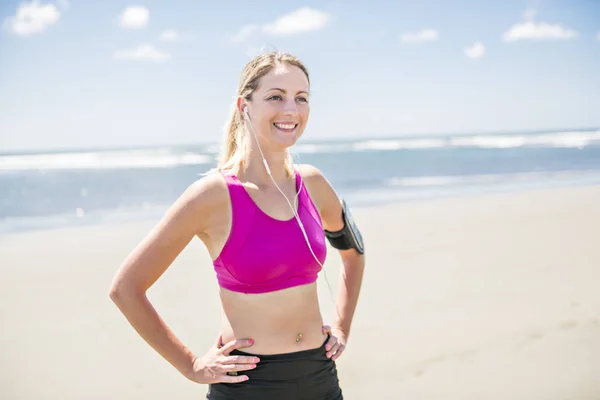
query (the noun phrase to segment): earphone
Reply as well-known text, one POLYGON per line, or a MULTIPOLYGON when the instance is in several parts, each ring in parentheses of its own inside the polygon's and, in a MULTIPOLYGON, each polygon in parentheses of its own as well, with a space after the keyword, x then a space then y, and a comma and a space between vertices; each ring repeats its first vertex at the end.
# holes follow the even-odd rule
POLYGON ((301 229, 310 251, 313 256, 322 269, 324 268, 320 261, 316 256, 313 251, 307 236, 306 232, 297 212, 296 204, 298 196, 301 191, 303 182, 301 179, 301 185, 296 194, 294 198, 294 205, 292 205, 287 197, 283 192, 276 182, 273 177, 270 169, 262 151, 258 138, 248 115, 247 106, 244 106, 243 110, 244 118, 250 126, 260 152, 262 160, 267 172, 273 183, 278 190, 283 196, 286 200, 294 215, 294 217, 297 221, 301 229))
POLYGON ((302 232, 307 245, 312 255, 319 265, 324 273, 325 278, 328 286, 332 301, 336 308, 338 315, 340 314, 336 304, 333 298, 332 290, 326 275, 326 271, 323 265, 315 254, 312 248, 304 227, 297 211, 297 199, 302 189, 303 180, 300 181, 300 186, 294 198, 294 205, 292 205, 288 198, 277 184, 272 174, 262 150, 257 136, 248 114, 247 106, 243 106, 243 118, 249 125, 260 152, 263 163, 270 178, 275 186, 285 199, 293 213, 296 220, 302 232))

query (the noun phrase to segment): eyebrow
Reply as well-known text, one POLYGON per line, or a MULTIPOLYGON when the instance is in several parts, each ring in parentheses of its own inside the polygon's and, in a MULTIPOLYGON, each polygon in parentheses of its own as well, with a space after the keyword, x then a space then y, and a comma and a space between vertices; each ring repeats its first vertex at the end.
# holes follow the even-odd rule
MULTIPOLYGON (((271 88, 266 91, 268 91, 275 90, 283 92, 285 94, 287 94, 287 91, 281 88, 271 88)), ((305 91, 301 90, 302 91, 298 91, 297 94, 303 93, 308 95, 309 93, 305 91)))

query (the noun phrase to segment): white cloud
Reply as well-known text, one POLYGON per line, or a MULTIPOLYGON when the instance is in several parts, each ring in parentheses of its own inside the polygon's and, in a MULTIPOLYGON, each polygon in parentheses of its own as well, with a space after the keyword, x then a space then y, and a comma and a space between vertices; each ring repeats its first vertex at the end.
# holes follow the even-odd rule
POLYGON ((400 41, 404 43, 413 43, 430 41, 434 41, 438 39, 439 35, 438 31, 434 29, 425 29, 415 32, 405 32, 400 35, 400 41))
POLYGON ((323 29, 330 20, 330 15, 322 11, 305 7, 283 15, 272 22, 261 25, 253 24, 244 26, 231 40, 234 42, 243 42, 256 32, 261 32, 267 35, 276 36, 289 36, 323 29))
POLYGON ((503 38, 506 42, 529 39, 570 39, 577 36, 577 32, 573 30, 565 28, 558 24, 551 24, 543 22, 535 22, 530 20, 520 24, 516 24, 503 34, 503 38))
POLYGON ((60 18, 60 13, 54 4, 48 4, 42 5, 36 0, 29 3, 21 4, 17 10, 15 16, 6 18, 3 25, 11 32, 20 36, 28 36, 34 34, 41 33, 49 27, 57 23, 60 18))
POLYGON ((464 49, 466 56, 472 59, 477 59, 482 57, 485 53, 485 47, 482 42, 477 41, 470 46, 464 49))
POLYGON ((114 53, 113 56, 114 59, 124 59, 146 61, 164 62, 170 59, 172 55, 159 51, 152 46, 148 44, 143 44, 134 49, 128 50, 120 50, 114 53))
POLYGON ((181 34, 175 30, 173 29, 169 29, 164 31, 160 34, 159 39, 162 41, 172 42, 181 40, 182 38, 181 34))
POLYGON ((284 36, 293 35, 306 32, 319 30, 325 27, 329 19, 329 15, 322 11, 305 7, 284 15, 278 18, 273 22, 263 26, 263 31, 269 35, 284 36))
POLYGON ((134 29, 138 29, 146 27, 148 23, 149 19, 149 11, 147 8, 140 6, 128 6, 124 11, 119 17, 119 22, 122 27, 134 29))
POLYGON ((69 5, 69 0, 57 0, 57 4, 60 8, 65 9, 67 9, 68 8, 70 4, 69 5))

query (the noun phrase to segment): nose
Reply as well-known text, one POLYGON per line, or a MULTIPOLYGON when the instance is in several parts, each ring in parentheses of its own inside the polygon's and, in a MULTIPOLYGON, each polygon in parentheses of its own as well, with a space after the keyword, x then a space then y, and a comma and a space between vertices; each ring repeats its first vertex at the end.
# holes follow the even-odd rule
POLYGON ((295 99, 290 99, 292 100, 286 100, 284 104, 284 108, 283 111, 285 115, 297 115, 298 113, 298 108, 295 99))

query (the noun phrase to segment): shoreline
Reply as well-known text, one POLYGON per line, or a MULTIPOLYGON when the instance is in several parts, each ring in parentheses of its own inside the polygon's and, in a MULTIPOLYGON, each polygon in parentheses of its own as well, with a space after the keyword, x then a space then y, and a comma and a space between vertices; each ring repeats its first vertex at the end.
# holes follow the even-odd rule
MULTIPOLYGON (((399 204, 411 204, 456 198, 471 198, 475 197, 536 192, 550 190, 587 187, 594 187, 600 185, 600 174, 596 176, 586 177, 564 181, 558 180, 531 182, 524 184, 514 182, 479 185, 440 187, 429 189, 405 189, 388 187, 365 189, 352 193, 348 196, 339 195, 349 201, 353 210, 399 204)), ((126 209, 94 210, 77 217, 76 213, 38 216, 16 217, 7 217, 0 220, 0 239, 4 236, 10 235, 69 228, 82 228, 98 226, 109 226, 136 223, 156 223, 166 211, 170 204, 158 204, 145 207, 126 209)))

